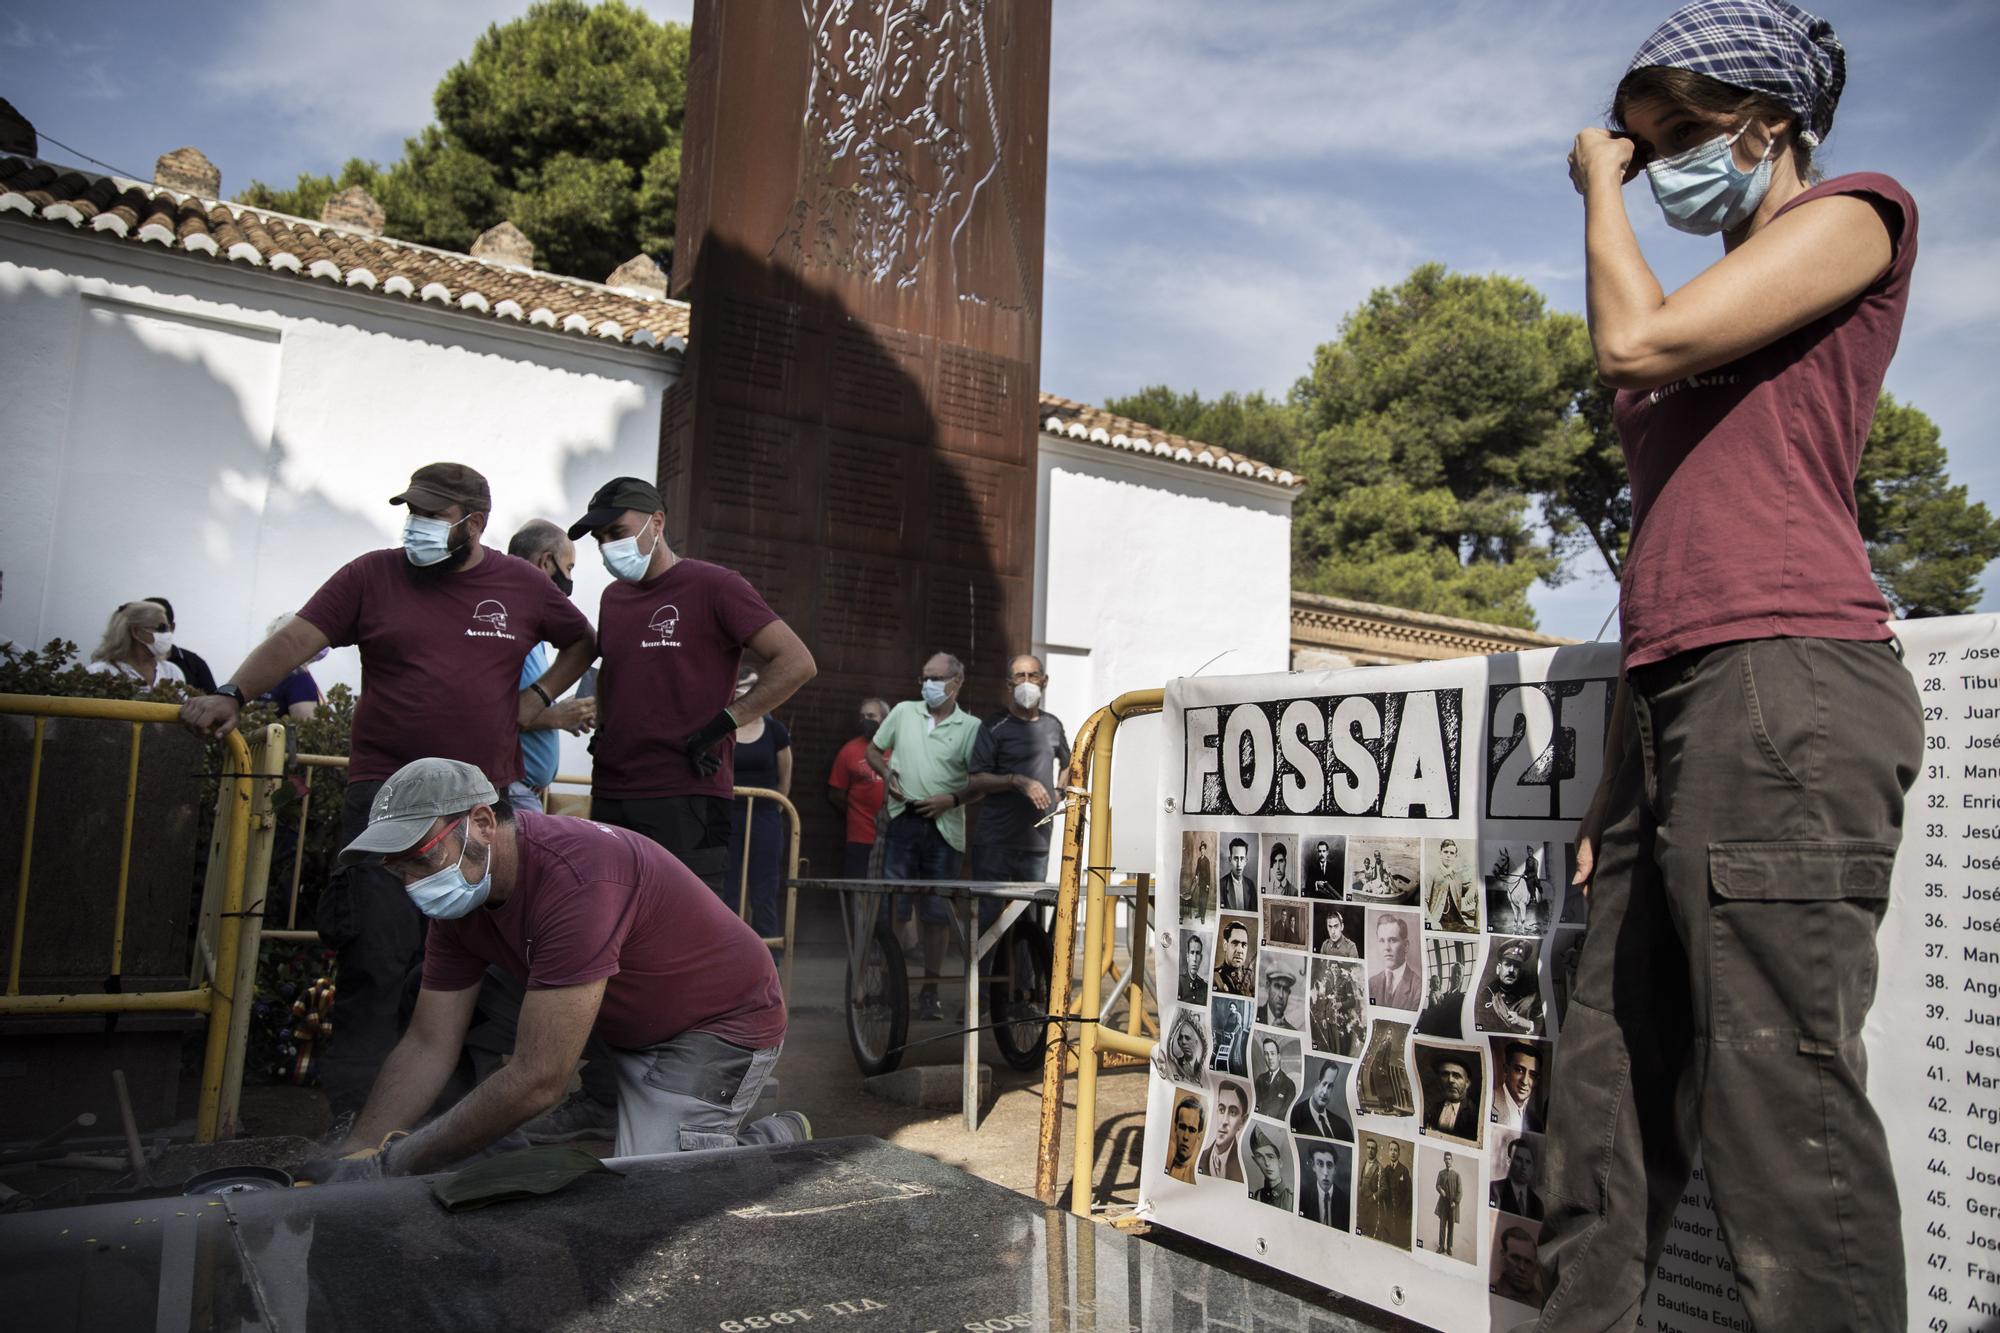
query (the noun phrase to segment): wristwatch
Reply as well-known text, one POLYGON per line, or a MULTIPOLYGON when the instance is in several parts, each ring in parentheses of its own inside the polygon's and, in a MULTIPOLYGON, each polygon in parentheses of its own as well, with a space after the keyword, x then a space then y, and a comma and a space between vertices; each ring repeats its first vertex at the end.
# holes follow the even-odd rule
POLYGON ((244 707, 246 703, 245 695, 238 685, 231 682, 226 682, 217 686, 211 692, 211 696, 224 696, 232 698, 240 709, 244 707))

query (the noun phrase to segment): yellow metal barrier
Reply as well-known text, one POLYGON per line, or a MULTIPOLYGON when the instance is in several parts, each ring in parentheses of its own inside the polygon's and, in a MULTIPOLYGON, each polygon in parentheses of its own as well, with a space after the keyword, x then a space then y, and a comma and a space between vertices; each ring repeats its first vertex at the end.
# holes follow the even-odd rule
POLYGON ((138 764, 144 724, 178 724, 178 707, 167 703, 0 694, 0 714, 33 718, 32 745, 14 920, 9 946, 6 992, 0 996, 0 1016, 176 1011, 205 1015, 208 1023, 200 1080, 196 1127, 197 1142, 214 1142, 220 1131, 226 1067, 238 992, 246 863, 254 780, 248 744, 234 732, 222 740, 227 758, 218 799, 217 822, 222 857, 219 872, 211 859, 212 882, 219 890, 203 914, 214 919, 213 935, 198 942, 188 990, 89 994, 20 994, 20 985, 46 724, 50 718, 124 722, 132 725, 132 752, 128 769, 112 947, 112 978, 122 975, 129 864, 136 804, 138 764))
MULTIPOLYGON (((1135 897, 1126 1032, 1099 1021, 1104 973, 1109 970, 1111 945, 1106 891, 1111 875, 1111 770, 1116 729, 1123 719, 1157 713, 1163 708, 1163 689, 1125 693, 1092 715, 1079 730, 1066 783, 1064 839, 1056 912, 1050 1014, 1068 1012, 1077 913, 1082 911, 1084 930, 1079 1032, 1076 1038, 1077 1108, 1072 1159, 1071 1212, 1088 1218, 1093 1176, 1097 1078, 1104 1064, 1119 1056, 1149 1060, 1156 1042, 1141 1035, 1145 938, 1144 881, 1135 897)), ((1062 1028, 1052 1023, 1044 1061, 1041 1132, 1037 1170, 1037 1194, 1053 1204, 1060 1156, 1060 1120, 1068 1051, 1062 1028)))

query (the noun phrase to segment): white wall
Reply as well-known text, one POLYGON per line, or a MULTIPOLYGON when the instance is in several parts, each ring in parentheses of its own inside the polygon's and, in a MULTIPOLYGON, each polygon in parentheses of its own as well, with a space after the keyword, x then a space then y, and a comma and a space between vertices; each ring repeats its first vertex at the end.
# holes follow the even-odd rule
MULTIPOLYGON (((527 330, 334 286, 22 224, 0 227, 0 477, 0 570, 6 573, 0 639, 32 645, 65 636, 89 652, 117 604, 154 593, 175 602, 179 640, 226 677, 277 613, 297 609, 328 574, 359 552, 398 542, 404 509, 386 504, 418 465, 451 458, 486 474, 496 501, 487 543, 499 547, 529 517, 572 521, 600 483, 617 474, 654 475, 661 396, 680 364, 670 355, 527 330)), ((579 553, 576 600, 592 617, 607 577, 589 541, 579 553)), ((344 648, 313 668, 322 686, 359 683, 358 655, 344 648)), ((565 770, 583 762, 581 744, 565 736, 565 770)))
MULTIPOLYGON (((1171 678, 1196 674, 1238 674, 1287 670, 1290 629, 1290 515, 1293 496, 1279 487, 1043 433, 1038 438, 1037 602, 1033 636, 1050 658, 1049 706, 1074 733, 1089 713, 1125 691, 1163 686, 1171 678)), ((1153 716, 1120 724, 1114 751, 1114 859, 1120 873, 1153 869, 1160 720, 1153 716)))

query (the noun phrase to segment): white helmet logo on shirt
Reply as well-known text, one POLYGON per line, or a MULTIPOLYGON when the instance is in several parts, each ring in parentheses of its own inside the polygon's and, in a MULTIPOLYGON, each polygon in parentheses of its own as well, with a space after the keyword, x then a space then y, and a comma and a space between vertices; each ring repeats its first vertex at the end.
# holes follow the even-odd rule
POLYGON ((502 632, 506 630, 508 613, 503 603, 489 599, 479 602, 473 614, 474 620, 488 623, 494 631, 502 632))
POLYGON ((674 634, 679 616, 677 606, 669 604, 656 609, 647 627, 662 637, 670 637, 674 634))

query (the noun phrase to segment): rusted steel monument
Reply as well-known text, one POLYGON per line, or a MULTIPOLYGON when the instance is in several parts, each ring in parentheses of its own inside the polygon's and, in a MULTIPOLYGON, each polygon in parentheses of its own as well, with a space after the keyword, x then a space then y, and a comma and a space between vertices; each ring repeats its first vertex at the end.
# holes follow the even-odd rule
POLYGON ((738 568, 811 645, 821 674, 783 713, 794 728, 798 803, 808 822, 808 852, 821 867, 836 865, 840 833, 818 789, 864 695, 913 698, 923 657, 947 650, 968 664, 963 702, 983 717, 1001 708, 1007 655, 1029 647, 1036 506, 1034 425, 1038 394, 1050 19, 1048 0, 797 0, 790 4, 698 0, 694 21, 672 290, 694 306, 685 372, 665 402, 658 472, 672 531, 688 554, 738 568))

